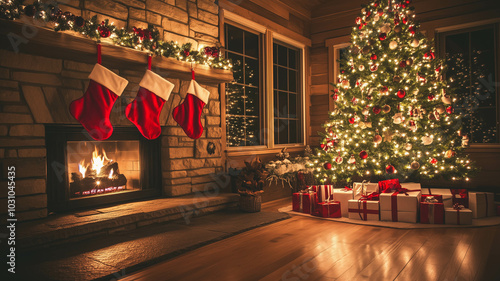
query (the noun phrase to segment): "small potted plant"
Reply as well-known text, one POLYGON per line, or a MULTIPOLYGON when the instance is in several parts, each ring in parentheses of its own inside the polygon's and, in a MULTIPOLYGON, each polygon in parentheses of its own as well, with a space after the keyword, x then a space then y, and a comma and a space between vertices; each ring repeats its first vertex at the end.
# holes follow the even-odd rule
POLYGON ((240 172, 237 179, 238 189, 240 196, 240 210, 247 212, 259 212, 261 208, 263 188, 265 183, 265 179, 269 176, 263 165, 260 159, 257 157, 250 162, 245 161, 245 166, 240 172))

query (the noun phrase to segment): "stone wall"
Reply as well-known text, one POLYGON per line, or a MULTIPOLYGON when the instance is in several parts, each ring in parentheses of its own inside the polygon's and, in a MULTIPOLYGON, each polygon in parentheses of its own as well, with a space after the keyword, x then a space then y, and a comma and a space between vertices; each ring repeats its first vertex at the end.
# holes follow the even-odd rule
MULTIPOLYGON (((7 166, 16 165, 16 213, 19 221, 47 217, 46 172, 47 166, 46 157, 44 124, 79 124, 69 113, 69 105, 71 101, 82 96, 88 85, 88 75, 92 69, 93 62, 57 59, 57 55, 46 57, 0 50, 0 160, 2 172, 2 190, 0 194, 0 206, 6 206, 7 186, 6 182, 7 166)), ((201 85, 210 91, 210 100, 203 110, 202 123, 205 129, 201 138, 197 140, 189 139, 171 116, 171 112, 185 97, 189 81, 168 78, 168 74, 163 72, 152 69, 176 85, 160 116, 162 127, 162 154, 163 194, 167 196, 177 196, 213 188, 216 180, 214 174, 223 171, 223 162, 221 158, 221 107, 219 89, 217 85, 201 85), (209 155, 206 149, 208 142, 213 142, 216 147, 215 154, 209 155)), ((114 23, 130 29, 134 26, 143 27, 149 22, 158 27, 164 34, 164 40, 169 40, 213 45, 218 39, 218 7, 213 0, 145 0, 103 0, 87 1, 66 0, 60 9, 79 15, 90 16, 95 14, 103 18, 114 18, 114 23)), ((116 103, 111 114, 111 123, 115 126, 135 126, 124 116, 124 109, 135 97, 145 68, 110 68, 115 72, 129 81, 126 90, 116 103)), ((7 208, 1 208, 0 217, 5 216, 7 208)))

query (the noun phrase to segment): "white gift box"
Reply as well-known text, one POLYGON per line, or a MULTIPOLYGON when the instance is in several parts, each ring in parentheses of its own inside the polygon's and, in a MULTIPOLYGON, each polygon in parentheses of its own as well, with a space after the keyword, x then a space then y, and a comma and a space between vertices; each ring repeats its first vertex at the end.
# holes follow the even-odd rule
POLYGON ((367 195, 374 192, 379 192, 379 187, 378 183, 354 182, 353 187, 353 199, 358 199, 365 195, 367 195))
POLYGON ((353 190, 347 190, 344 188, 340 189, 334 189, 333 192, 333 201, 339 201, 340 203, 341 209, 341 213, 343 217, 348 217, 348 201, 354 199, 353 194, 353 190))
POLYGON ((379 221, 379 201, 363 200, 352 199, 348 201, 348 217, 351 219, 366 220, 379 221))
POLYGON ((452 194, 450 190, 451 189, 431 188, 423 188, 422 190, 422 194, 431 195, 441 195, 442 197, 443 203, 445 208, 452 208, 453 206, 452 194))
POLYGON ((401 192, 393 196, 394 193, 384 193, 380 194, 380 219, 383 221, 392 221, 407 222, 416 223, 417 221, 420 203, 421 191, 410 191, 406 193, 401 192))
POLYGON ((458 225, 468 225, 472 224, 472 210, 464 208, 463 209, 457 210, 453 208, 445 208, 445 224, 458 225))
POLYGON ((409 182, 407 183, 400 183, 401 187, 404 188, 408 189, 409 190, 421 190, 421 186, 420 183, 409 182))
POLYGON ((472 212, 472 218, 479 218, 491 216, 495 216, 494 193, 484 192, 469 192, 469 208, 472 212))
POLYGON ((324 202, 329 200, 333 193, 333 185, 315 185, 310 187, 308 187, 317 193, 317 202, 319 203, 324 202))

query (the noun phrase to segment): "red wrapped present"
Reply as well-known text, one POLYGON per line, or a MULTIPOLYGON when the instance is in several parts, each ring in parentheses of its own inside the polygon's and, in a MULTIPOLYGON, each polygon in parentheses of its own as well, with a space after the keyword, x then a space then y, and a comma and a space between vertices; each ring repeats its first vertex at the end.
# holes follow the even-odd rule
POLYGON ((316 215, 327 218, 339 218, 342 216, 341 211, 341 206, 340 208, 341 203, 338 201, 325 201, 327 202, 322 202, 317 204, 316 208, 316 215))
POLYGON ((332 199, 333 195, 333 185, 313 185, 315 186, 308 187, 308 188, 317 193, 317 202, 324 202, 332 199))
POLYGON ((444 224, 444 204, 437 202, 438 200, 434 198, 427 197, 426 201, 420 203, 420 222, 426 224, 444 224))
POLYGON ((425 200, 430 199, 435 199, 437 200, 436 203, 443 203, 443 196, 441 195, 435 194, 437 195, 431 194, 422 194, 421 197, 421 202, 428 202, 425 200))
POLYGON ((314 211, 316 203, 316 192, 308 191, 307 192, 303 192, 293 193, 292 198, 292 203, 293 211, 295 211, 310 214, 314 213, 314 211))
POLYGON ((452 201, 453 205, 457 204, 460 205, 465 206, 463 207, 468 208, 469 206, 469 198, 467 189, 450 189, 450 190, 452 194, 452 201))
POLYGON ((381 181, 377 184, 379 184, 379 192, 382 193, 390 193, 395 191, 399 189, 401 189, 401 185, 399 181, 399 179, 392 179, 388 180, 381 181))

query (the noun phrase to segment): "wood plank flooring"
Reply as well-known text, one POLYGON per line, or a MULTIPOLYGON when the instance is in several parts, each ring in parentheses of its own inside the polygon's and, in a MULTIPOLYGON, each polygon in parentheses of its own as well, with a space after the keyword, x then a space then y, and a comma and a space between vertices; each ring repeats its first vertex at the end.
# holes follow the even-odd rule
MULTIPOLYGON (((365 226, 322 220, 300 216, 295 216, 290 219, 252 230, 201 248, 134 273, 121 280, 291 280, 295 281, 310 280, 393 280, 430 281, 434 280, 451 281, 491 281, 500 280, 500 226, 479 228, 416 229, 399 229, 365 226)), ((280 207, 290 203, 288 199, 266 203, 262 211, 275 211, 280 207)))

